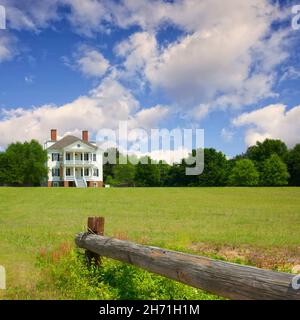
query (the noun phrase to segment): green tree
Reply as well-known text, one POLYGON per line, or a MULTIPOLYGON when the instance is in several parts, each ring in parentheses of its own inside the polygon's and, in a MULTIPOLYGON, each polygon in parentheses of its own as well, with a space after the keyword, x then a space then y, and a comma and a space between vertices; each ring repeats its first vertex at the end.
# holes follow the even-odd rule
POLYGON ((47 178, 48 170, 46 166, 47 158, 47 153, 42 147, 36 140, 31 140, 31 142, 24 142, 25 156, 25 165, 24 180, 25 184, 34 185, 40 185, 42 181, 47 178))
POLYGON ((128 162, 127 164, 119 164, 115 166, 113 170, 114 178, 117 184, 124 184, 130 186, 134 186, 135 176, 135 166, 132 164, 128 162))
POLYGON ((289 151, 289 153, 287 161, 288 169, 290 176, 289 183, 291 184, 289 185, 300 186, 300 144, 297 144, 293 149, 289 151))
POLYGON ((44 151, 41 145, 35 140, 31 140, 30 142, 21 143, 19 142, 9 145, 5 153, 7 164, 6 176, 5 179, 7 184, 16 185, 40 185, 47 177, 48 172, 46 167, 47 155, 46 151, 44 151))
POLYGON ((0 185, 3 185, 9 183, 9 178, 10 168, 8 158, 5 152, 1 152, 0 155, 0 185))
POLYGON ((160 176, 160 186, 166 186, 168 183, 169 175, 171 167, 171 166, 163 161, 159 161, 158 165, 160 176))
POLYGON ((9 165, 9 169, 7 173, 7 183, 11 185, 23 185, 25 182, 25 149, 24 144, 18 142, 9 145, 5 152, 9 165))
POLYGON ((280 140, 267 139, 262 142, 257 142, 256 145, 249 147, 245 155, 247 159, 253 160, 256 164, 259 169, 262 165, 265 160, 271 157, 272 153, 277 155, 284 161, 286 160, 288 153, 288 149, 285 143, 280 140))
POLYGON ((204 148, 204 169, 203 173, 198 176, 190 176, 189 179, 195 181, 195 177, 197 177, 197 183, 191 185, 208 186, 225 186, 227 181, 228 173, 228 162, 225 155, 221 152, 219 152, 212 148, 204 148))
POLYGON ((157 164, 152 164, 151 162, 151 158, 149 157, 145 157, 138 163, 136 167, 135 180, 137 186, 144 187, 149 187, 160 186, 160 173, 159 168, 157 164))
POLYGON ((109 179, 110 183, 112 180, 110 179, 114 179, 114 175, 113 171, 115 166, 119 163, 119 160, 120 154, 117 148, 110 148, 104 152, 103 157, 103 178, 105 182, 109 184, 107 180, 109 178, 107 177, 111 177, 109 179))
POLYGON ((228 184, 232 186, 255 186, 258 184, 259 180, 259 174, 252 160, 247 159, 243 159, 241 160, 237 160, 229 176, 228 180, 228 184))
POLYGON ((171 166, 168 173, 168 176, 165 183, 167 187, 168 186, 173 187, 178 187, 187 186, 188 183, 187 178, 185 171, 185 164, 182 163, 178 164, 176 163, 171 166))
POLYGON ((261 174, 261 185, 268 186, 280 186, 287 185, 288 183, 289 174, 286 165, 277 154, 274 154, 269 157, 271 158, 266 159, 263 163, 261 174))

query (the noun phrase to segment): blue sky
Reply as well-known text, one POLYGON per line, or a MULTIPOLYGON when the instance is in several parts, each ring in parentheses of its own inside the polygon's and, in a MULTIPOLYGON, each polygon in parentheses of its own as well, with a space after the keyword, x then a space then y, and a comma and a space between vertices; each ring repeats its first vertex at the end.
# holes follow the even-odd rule
POLYGON ((0 31, 0 145, 2 149, 12 142, 35 138, 42 142, 48 137, 51 128, 58 128, 59 135, 70 134, 80 134, 81 129, 88 129, 93 137, 101 127, 116 129, 119 120, 128 120, 131 128, 201 128, 205 129, 205 145, 222 151, 229 156, 244 152, 249 145, 266 138, 278 138, 283 140, 291 147, 300 141, 300 52, 299 48, 300 30, 292 30, 292 5, 300 5, 297 1, 237 0, 189 0, 167 1, 126 0, 122 1, 92 0, 51 0, 35 1, 0 0, 0 4, 6 9, 7 28, 0 31))

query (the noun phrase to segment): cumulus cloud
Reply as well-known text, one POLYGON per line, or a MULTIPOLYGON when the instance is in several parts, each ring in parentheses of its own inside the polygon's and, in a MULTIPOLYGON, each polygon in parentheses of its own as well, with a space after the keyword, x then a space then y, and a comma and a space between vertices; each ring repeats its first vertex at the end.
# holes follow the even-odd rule
POLYGON ((146 129, 150 129, 153 128, 163 121, 167 117, 170 112, 170 111, 169 107, 165 106, 158 105, 153 107, 145 109, 142 110, 137 113, 132 121, 132 127, 136 127, 140 126, 146 129))
POLYGON ((233 120, 233 125, 237 127, 245 126, 248 127, 245 137, 245 141, 248 146, 253 145, 258 141, 264 141, 266 138, 279 139, 283 140, 287 145, 291 147, 298 143, 299 143, 300 129, 300 106, 297 106, 288 110, 287 106, 280 104, 275 105, 270 105, 265 107, 248 113, 244 113, 234 119, 233 120))
MULTIPOLYGON (((9 134, 11 139, 23 140, 25 132, 28 138, 36 137, 42 141, 49 128, 56 126, 63 132, 75 132, 85 126, 94 132, 101 125, 113 126, 117 119, 130 118, 132 124, 140 123, 149 127, 169 114, 170 108, 158 105, 144 111, 129 90, 107 72, 115 69, 120 81, 129 78, 134 79, 142 88, 146 83, 153 90, 165 94, 172 102, 173 109, 179 110, 182 114, 198 121, 204 118, 210 111, 218 108, 241 107, 275 95, 273 88, 277 80, 276 69, 287 57, 288 30, 272 30, 272 24, 285 17, 285 12, 280 10, 268 0, 253 0, 249 1, 231 0, 224 1, 216 0, 205 1, 191 0, 166 1, 158 0, 123 1, 97 0, 46 0, 42 1, 32 0, 25 1, 3 0, 7 10, 10 28, 18 30, 25 29, 35 31, 51 26, 51 22, 65 18, 70 22, 73 31, 89 37, 94 36, 96 32, 110 32, 111 28, 128 28, 134 26, 139 27, 139 31, 122 40, 114 49, 114 53, 123 60, 121 65, 111 67, 109 62, 98 49, 83 45, 67 63, 87 76, 100 78, 106 75, 103 82, 89 93, 64 106, 46 105, 27 110, 22 108, 4 112, 0 125, 9 134), (181 31, 180 35, 173 43, 164 44, 159 37, 159 31, 167 24, 181 31), (13 129, 17 127, 22 128, 19 133, 13 129), (58 10, 62 6, 70 10, 58 10)), ((0 41, 0 62, 11 58, 13 54, 12 38, 2 37, 0 41)), ((255 122, 254 127, 256 135, 255 139, 275 133, 260 128, 255 122)), ((12 140, 4 135, 0 138, 0 144, 4 145, 12 140)), ((285 117, 291 111, 285 111, 285 117)))
POLYGON ((81 45, 78 49, 74 56, 75 61, 73 66, 69 61, 66 64, 70 66, 74 69, 78 69, 83 75, 90 77, 101 77, 105 74, 108 69, 110 65, 108 60, 104 58, 101 52, 90 46, 85 45, 81 45))
POLYGON ((130 127, 139 127, 148 128, 155 125, 167 115, 167 107, 159 106, 142 110, 139 103, 128 89, 123 86, 111 75, 103 79, 99 86, 90 91, 87 95, 78 97, 76 100, 61 106, 51 105, 45 105, 29 109, 21 108, 2 110, 0 114, 0 146, 3 147, 12 142, 32 139, 36 139, 43 143, 47 139, 50 128, 57 128, 60 135, 71 134, 78 135, 83 128, 90 130, 91 134, 96 135, 99 130, 104 128, 117 129, 120 121, 128 120, 130 127))
POLYGON ((273 32, 271 27, 272 23, 284 15, 268 1, 255 0, 250 2, 246 1, 231 0, 224 2, 215 0, 204 2, 190 0, 186 1, 165 2, 159 1, 127 1, 115 11, 115 22, 122 27, 127 27, 131 25, 138 25, 143 28, 144 32, 138 32, 117 46, 116 52, 124 58, 124 66, 128 73, 140 73, 149 82, 153 89, 162 89, 187 112, 198 118, 203 116, 204 104, 207 111, 218 107, 226 107, 231 106, 238 107, 256 102, 261 99, 276 95, 273 91, 273 86, 276 80, 276 68, 287 56, 285 39, 288 31, 284 30, 273 32), (185 34, 175 41, 165 47, 157 43, 156 32, 159 26, 166 23, 172 24, 183 30, 185 34))
POLYGON ((115 51, 117 55, 125 59, 123 65, 127 72, 135 74, 134 73, 142 71, 152 59, 156 58, 157 54, 157 43, 155 35, 145 32, 137 32, 132 35, 127 39, 118 44, 115 48, 115 51))

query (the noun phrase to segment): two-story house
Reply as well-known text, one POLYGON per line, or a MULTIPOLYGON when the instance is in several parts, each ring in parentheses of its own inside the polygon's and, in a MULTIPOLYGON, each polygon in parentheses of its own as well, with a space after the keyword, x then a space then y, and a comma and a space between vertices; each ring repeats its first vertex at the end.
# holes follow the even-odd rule
POLYGON ((88 131, 82 131, 82 139, 69 135, 57 141, 57 129, 51 129, 51 139, 45 142, 44 147, 48 154, 48 159, 47 166, 49 171, 48 174, 48 187, 96 187, 103 187, 103 164, 102 151, 97 147, 95 143, 89 141, 89 136, 88 131))

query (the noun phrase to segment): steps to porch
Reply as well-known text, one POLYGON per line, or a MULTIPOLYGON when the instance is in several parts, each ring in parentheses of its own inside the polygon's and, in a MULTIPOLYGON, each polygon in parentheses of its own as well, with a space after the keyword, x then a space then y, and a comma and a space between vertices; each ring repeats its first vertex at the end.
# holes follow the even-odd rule
POLYGON ((86 179, 75 179, 75 184, 77 188, 87 188, 87 184, 85 180, 86 179))

